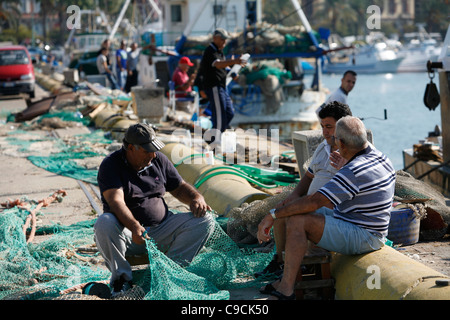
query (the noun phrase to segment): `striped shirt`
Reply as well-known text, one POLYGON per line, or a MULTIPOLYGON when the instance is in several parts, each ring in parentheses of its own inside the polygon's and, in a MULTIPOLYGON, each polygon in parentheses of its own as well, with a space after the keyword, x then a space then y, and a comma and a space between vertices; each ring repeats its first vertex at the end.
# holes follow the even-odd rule
POLYGON ((370 146, 358 153, 325 185, 318 191, 327 197, 334 205, 334 217, 350 222, 359 226, 380 237, 386 237, 388 230, 395 187, 395 171, 390 160, 384 155, 373 147, 370 146))

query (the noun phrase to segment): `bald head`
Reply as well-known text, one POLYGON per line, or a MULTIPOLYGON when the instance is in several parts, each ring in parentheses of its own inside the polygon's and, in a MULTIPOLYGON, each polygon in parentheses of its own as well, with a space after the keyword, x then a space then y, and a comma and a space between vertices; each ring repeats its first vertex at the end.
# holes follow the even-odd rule
POLYGON ((351 116, 345 116, 336 122, 335 136, 343 142, 347 148, 352 150, 357 151, 367 148, 367 132, 365 127, 363 123, 359 118, 351 116))

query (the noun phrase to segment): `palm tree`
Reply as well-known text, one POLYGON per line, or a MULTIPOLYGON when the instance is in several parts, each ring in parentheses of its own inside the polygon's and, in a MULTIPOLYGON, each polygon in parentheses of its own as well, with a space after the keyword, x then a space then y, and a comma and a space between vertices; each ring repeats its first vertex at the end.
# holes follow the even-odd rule
POLYGON ((13 30, 17 31, 20 24, 21 16, 20 4, 16 1, 10 0, 5 0, 5 1, 0 7, 0 17, 4 22, 3 21, 3 26, 5 26, 10 29, 15 29, 13 30))
POLYGON ((366 34, 367 30, 366 26, 367 14, 367 8, 372 5, 376 5, 382 8, 383 0, 349 0, 349 6, 352 8, 356 15, 355 19, 355 23, 353 25, 353 30, 350 31, 354 34, 359 35, 366 34))
POLYGON ((356 11, 352 8, 348 0, 323 0, 318 5, 318 9, 313 14, 313 18, 316 23, 314 25, 320 25, 331 29, 332 33, 347 34, 349 31, 347 26, 351 23, 356 23, 358 19, 357 17, 358 15, 356 11))

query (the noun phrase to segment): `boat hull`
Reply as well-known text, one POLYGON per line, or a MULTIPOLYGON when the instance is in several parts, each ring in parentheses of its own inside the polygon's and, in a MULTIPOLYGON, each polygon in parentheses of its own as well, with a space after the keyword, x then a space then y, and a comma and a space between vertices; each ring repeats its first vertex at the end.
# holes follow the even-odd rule
POLYGON ((430 61, 435 61, 438 59, 438 55, 429 56, 422 54, 407 54, 405 58, 400 64, 398 70, 398 72, 427 72, 427 62, 430 61))
POLYGON ((319 123, 315 110, 326 101, 326 91, 316 91, 307 89, 302 92, 301 96, 296 97, 288 96, 281 104, 277 111, 272 113, 264 112, 265 108, 265 101, 261 102, 261 112, 258 114, 243 114, 236 111, 230 126, 246 129, 252 129, 256 130, 263 129, 274 130, 278 130, 278 134, 281 140, 291 140, 293 131, 306 130, 312 130, 319 129, 319 123))
POLYGON ((324 67, 323 72, 328 74, 332 73, 341 74, 348 70, 353 70, 359 74, 365 74, 388 73, 394 73, 398 72, 399 67, 401 62, 402 62, 403 58, 395 58, 397 59, 382 61, 377 61, 372 63, 364 64, 353 63, 349 62, 343 63, 327 63, 324 67))

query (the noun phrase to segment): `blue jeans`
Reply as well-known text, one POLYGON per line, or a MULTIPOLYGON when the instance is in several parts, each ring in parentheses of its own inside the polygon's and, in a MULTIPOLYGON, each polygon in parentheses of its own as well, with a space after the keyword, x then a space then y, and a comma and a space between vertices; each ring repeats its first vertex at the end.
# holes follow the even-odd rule
POLYGON ((122 90, 124 89, 126 82, 127 75, 127 71, 126 70, 122 71, 120 69, 116 69, 117 82, 118 88, 120 88, 122 90))
POLYGON ((114 89, 112 90, 119 88, 116 80, 114 75, 110 73, 106 72, 102 74, 106 75, 110 83, 111 87, 111 89, 114 89))

